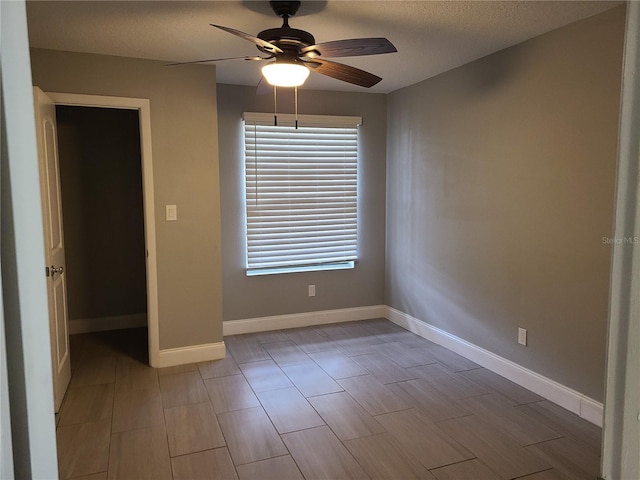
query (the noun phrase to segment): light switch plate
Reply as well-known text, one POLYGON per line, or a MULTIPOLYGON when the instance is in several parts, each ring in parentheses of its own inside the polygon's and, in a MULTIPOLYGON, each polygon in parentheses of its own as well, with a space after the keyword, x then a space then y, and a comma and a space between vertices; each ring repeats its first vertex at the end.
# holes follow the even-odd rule
POLYGON ((175 205, 166 205, 166 220, 169 221, 176 221, 177 219, 177 206, 175 205))
POLYGON ((519 328, 518 331, 518 343, 525 346, 527 345, 527 330, 523 328, 519 328))

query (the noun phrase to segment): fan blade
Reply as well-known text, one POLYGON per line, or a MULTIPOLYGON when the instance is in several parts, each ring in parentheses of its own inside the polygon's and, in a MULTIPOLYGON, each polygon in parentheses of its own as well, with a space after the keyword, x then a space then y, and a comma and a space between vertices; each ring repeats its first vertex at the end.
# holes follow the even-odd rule
POLYGON ((200 60, 196 61, 180 62, 175 63, 165 64, 165 66, 173 66, 191 64, 195 64, 213 62, 223 61, 230 60, 241 60, 239 59, 248 60, 267 60, 272 57, 249 56, 251 57, 233 57, 210 59, 200 60))
POLYGON ((274 45, 259 38, 241 31, 227 27, 217 25, 213 24, 209 24, 212 26, 219 29, 232 34, 249 41, 255 44, 265 50, 271 53, 284 53, 281 49, 274 45))
POLYGON ((373 55, 397 52, 396 48, 390 41, 385 38, 359 38, 355 39, 350 39, 326 42, 306 47, 301 50, 301 55, 313 58, 318 54, 324 57, 343 57, 356 56, 373 55))
POLYGON ((305 65, 309 66, 312 71, 349 83, 369 88, 380 82, 382 78, 367 72, 351 66, 318 58, 315 58, 311 60, 305 61, 305 65))

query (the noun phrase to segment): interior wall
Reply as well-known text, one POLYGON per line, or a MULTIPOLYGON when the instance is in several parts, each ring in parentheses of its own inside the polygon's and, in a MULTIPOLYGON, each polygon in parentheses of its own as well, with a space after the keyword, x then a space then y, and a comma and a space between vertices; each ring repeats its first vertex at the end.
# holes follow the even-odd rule
POLYGON ((65 106, 57 106, 58 146, 63 215, 69 320, 92 319, 146 313, 146 273, 139 115, 136 110, 65 106))
POLYGON ((150 99, 157 247, 160 349, 165 349, 212 343, 222 341, 222 297, 220 255, 220 219, 215 68, 211 66, 193 65, 169 68, 162 62, 129 58, 39 49, 32 49, 31 54, 33 83, 45 91, 141 98, 150 99), (165 221, 165 207, 177 204, 178 221, 165 221))
POLYGON ((620 7, 546 34, 388 95, 388 113, 386 292, 387 304, 602 402, 603 395, 610 259, 621 69, 625 9, 620 7), (528 346, 517 344, 518 326, 528 329, 528 346))
MULTIPOLYGON (((273 113, 273 95, 256 95, 256 87, 239 86, 219 84, 218 89, 218 115, 219 119, 222 239, 222 261, 224 320, 231 320, 382 304, 384 300, 385 199, 383 194, 385 186, 386 124, 386 97, 380 94, 299 90, 299 113, 307 114, 363 116, 363 123, 359 131, 359 212, 358 235, 359 260, 353 270, 294 273, 247 277, 245 273, 245 251, 243 171, 243 132, 242 115, 245 111, 273 113), (307 288, 310 283, 316 285, 316 297, 309 297, 307 288)), ((278 112, 293 113, 293 96, 290 90, 278 89, 278 112)))

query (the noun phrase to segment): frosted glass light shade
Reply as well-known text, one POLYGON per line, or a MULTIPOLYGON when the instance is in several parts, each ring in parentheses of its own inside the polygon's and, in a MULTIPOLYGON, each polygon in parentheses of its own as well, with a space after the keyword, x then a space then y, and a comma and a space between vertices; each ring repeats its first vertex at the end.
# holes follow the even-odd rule
POLYGON ((294 63, 279 63, 273 62, 266 65, 262 68, 263 75, 269 84, 281 87, 293 87, 302 85, 310 74, 309 70, 306 66, 294 63))

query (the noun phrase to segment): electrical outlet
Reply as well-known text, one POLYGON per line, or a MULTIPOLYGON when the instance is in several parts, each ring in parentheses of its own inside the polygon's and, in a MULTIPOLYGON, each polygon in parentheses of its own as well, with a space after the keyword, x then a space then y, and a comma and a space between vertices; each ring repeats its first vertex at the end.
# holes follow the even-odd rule
POLYGON ((308 296, 311 297, 315 297, 316 295, 316 286, 314 285, 308 285, 308 296))
POLYGON ((518 343, 525 346, 527 345, 527 330, 523 328, 519 328, 518 331, 518 343))

